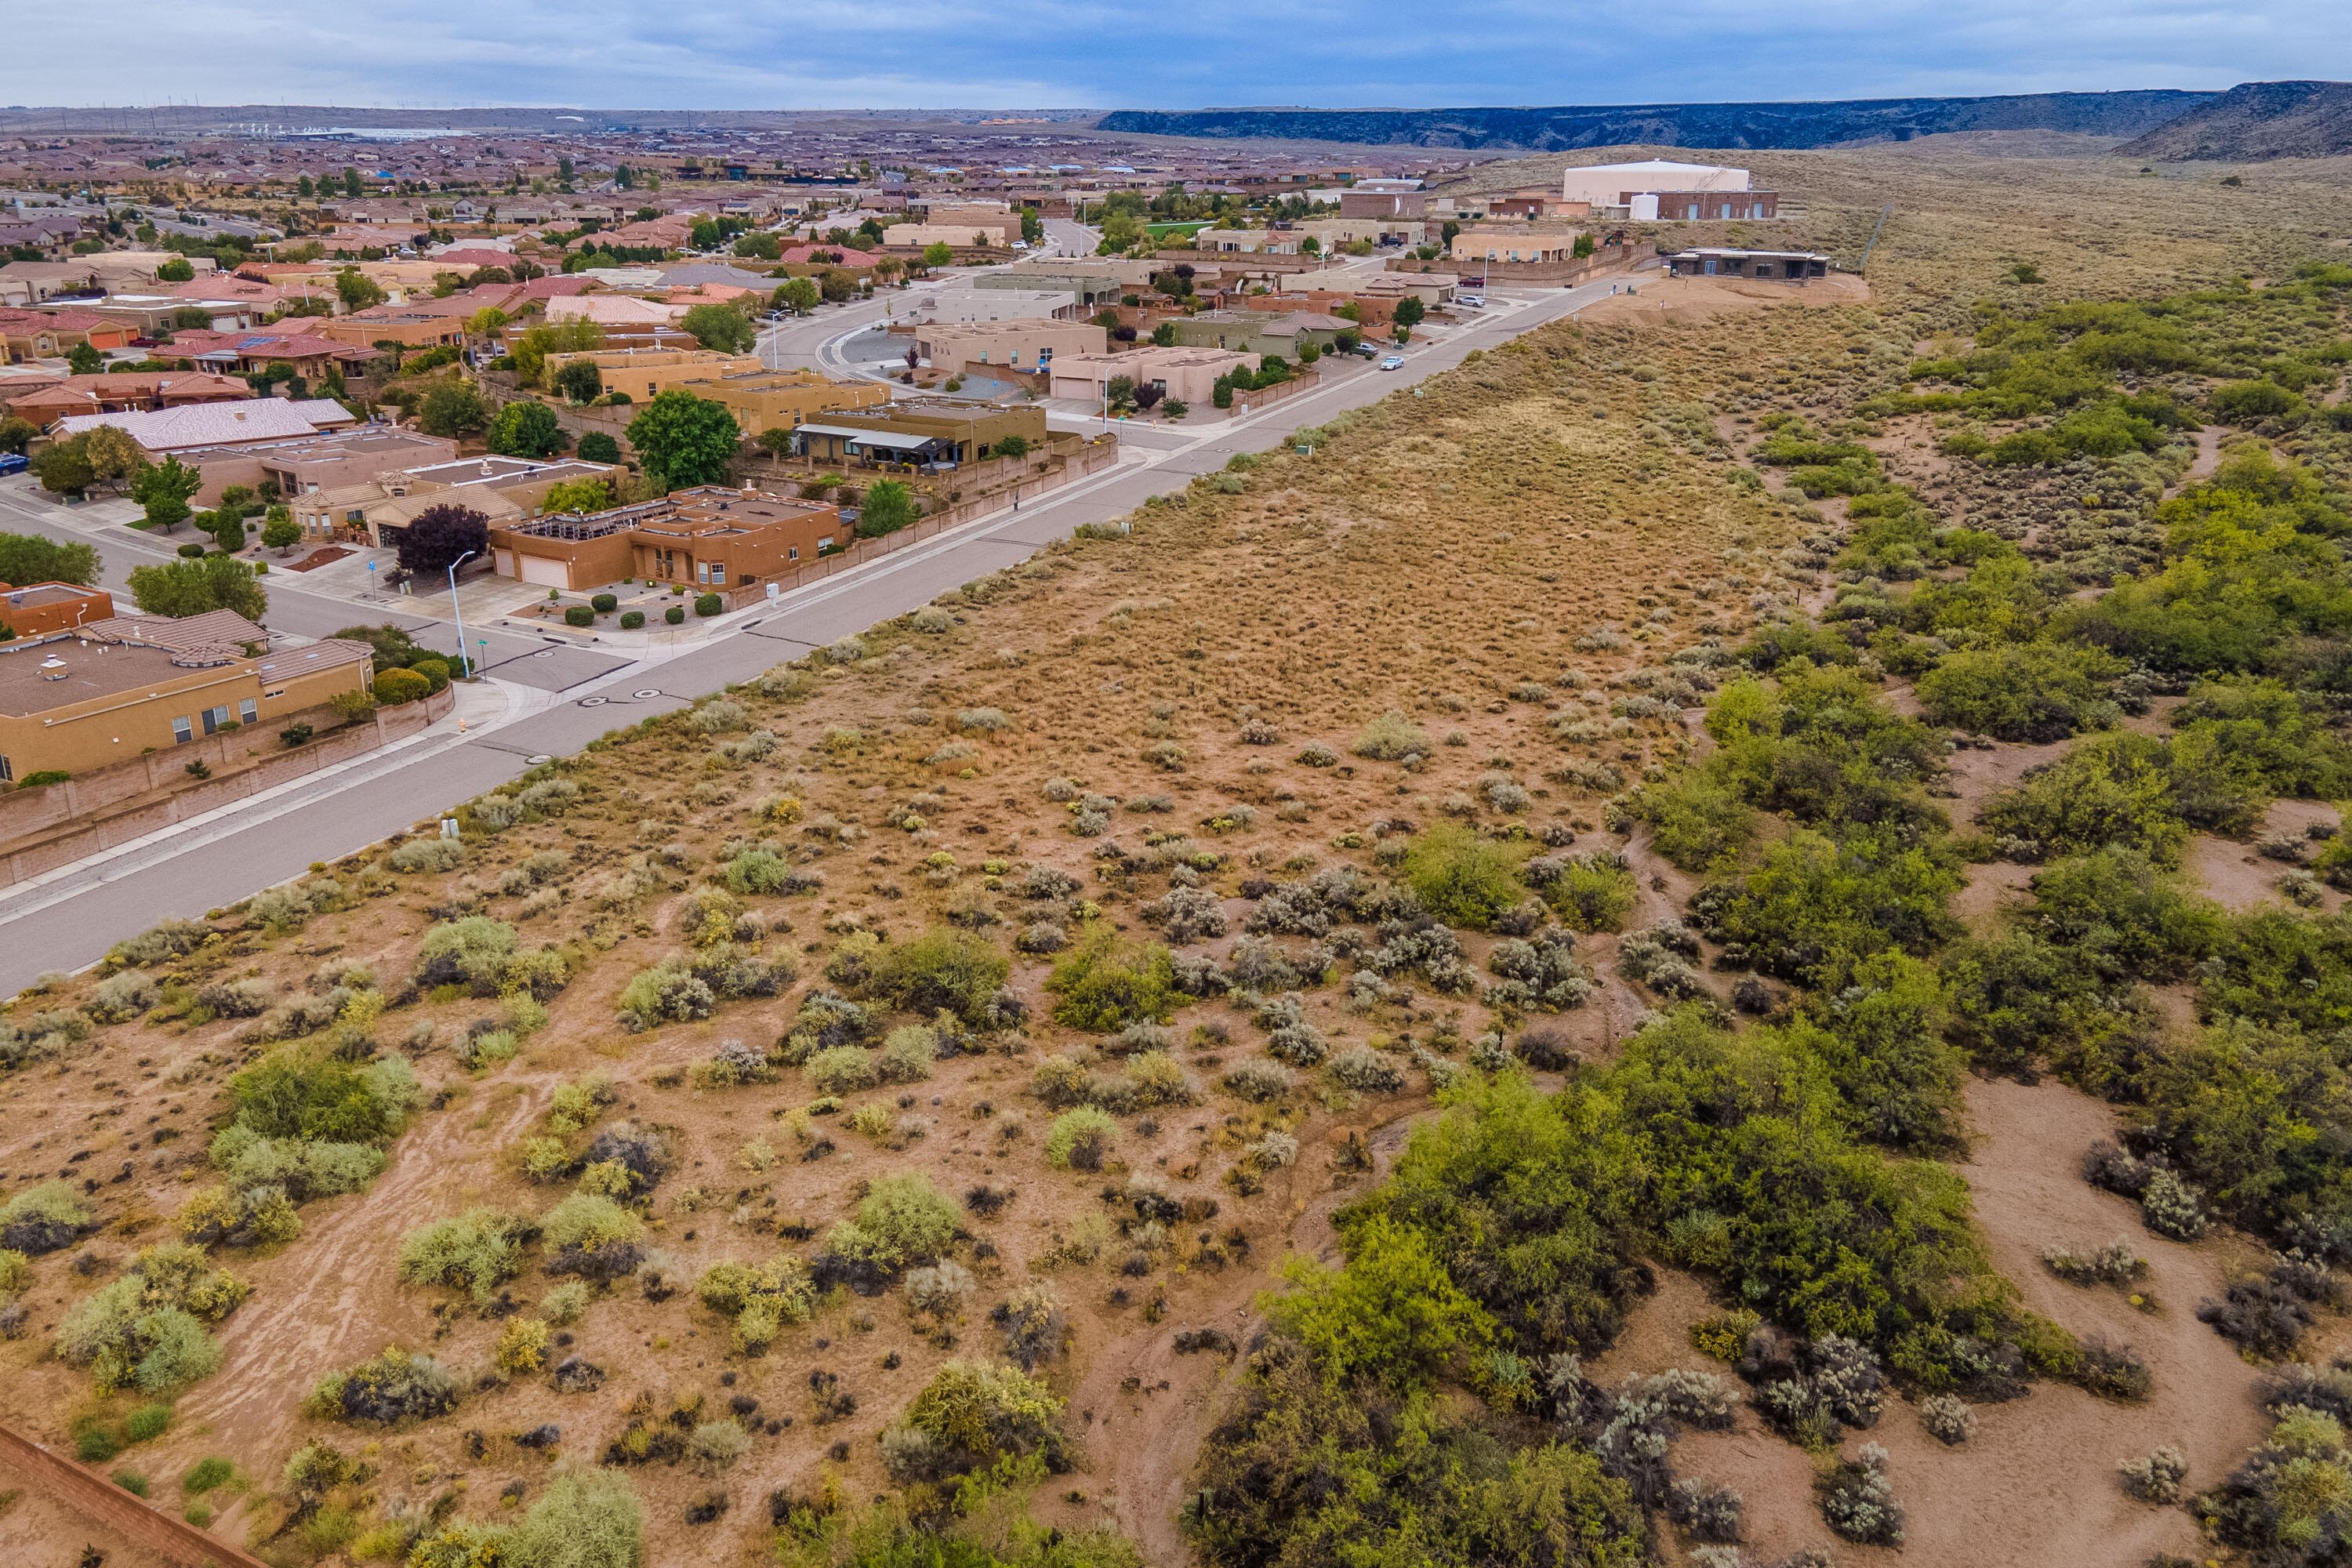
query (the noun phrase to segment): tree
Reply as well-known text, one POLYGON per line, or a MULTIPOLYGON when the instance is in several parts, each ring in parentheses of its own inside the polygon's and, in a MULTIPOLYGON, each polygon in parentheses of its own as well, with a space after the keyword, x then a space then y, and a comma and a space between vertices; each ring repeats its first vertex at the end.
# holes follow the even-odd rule
POLYGON ((658 394, 628 427, 627 437, 650 467, 659 471, 673 487, 688 488, 722 481, 742 437, 731 413, 720 403, 702 400, 683 390, 674 389, 658 394))
POLYGON ((756 331, 743 313, 729 303, 706 303, 689 308, 680 324, 704 349, 720 353, 741 353, 749 352, 756 342, 756 331))
POLYGON ((310 174, 303 174, 298 177, 297 191, 299 196, 305 199, 312 198, 316 193, 316 188, 310 174))
POLYGON ((880 479, 866 488, 856 528, 857 535, 866 538, 878 537, 902 529, 916 521, 916 512, 911 492, 907 485, 896 480, 880 479))
POLYGON ((754 439, 756 445, 772 456, 779 458, 789 455, 797 439, 794 429, 778 426, 762 430, 754 439))
POLYGON ((86 543, 61 544, 37 536, 0 533, 0 581, 19 588, 53 581, 88 586, 96 582, 100 562, 92 546, 86 543))
POLYGON ((944 241, 935 241, 926 246, 921 253, 920 259, 925 268, 934 268, 951 265, 953 260, 952 247, 944 241))
POLYGON ((1425 319, 1426 307, 1417 295, 1406 294, 1398 301, 1393 313, 1393 321, 1396 325, 1409 327, 1419 324, 1425 319))
POLYGON ((1286 1258, 1280 1272, 1292 1288, 1286 1295, 1263 1295, 1260 1303, 1278 1329, 1305 1344, 1332 1384, 1344 1386, 1363 1376, 1402 1394, 1438 1373, 1457 1345, 1488 1342, 1494 1327, 1486 1312, 1456 1287, 1422 1231, 1376 1214, 1359 1226, 1349 1238, 1349 1259, 1343 1269, 1332 1270, 1298 1253, 1286 1258))
POLYGON ((760 232, 742 236, 737 238, 732 247, 733 251, 738 257, 772 261, 780 260, 782 248, 780 237, 772 232, 760 232))
POLYGON ((56 494, 80 494, 97 482, 89 458, 87 440, 81 436, 53 444, 32 455, 30 471, 39 479, 44 489, 56 494))
POLYGON ((215 555, 197 560, 184 560, 133 568, 128 580, 135 603, 142 612, 179 618, 228 608, 258 624, 267 614, 267 595, 256 579, 252 565, 232 556, 215 555))
POLYGON ((338 296, 347 311, 356 311, 384 303, 388 298, 385 291, 373 280, 354 268, 346 268, 336 275, 335 285, 338 296))
POLYGON ((1148 413, 1160 403, 1164 396, 1164 388, 1155 383, 1142 383, 1136 386, 1132 395, 1135 405, 1140 411, 1148 413))
MULTIPOLYGON (((509 319, 506 312, 494 307, 483 307, 468 319, 467 331, 476 339, 488 339, 508 324, 509 319)), ((481 273, 476 273, 478 281, 481 277, 481 273)), ((483 272, 496 270, 484 268, 483 272)))
POLYGON ((535 400, 512 402, 500 409, 490 426, 488 444, 491 451, 500 455, 533 458, 553 456, 571 444, 551 409, 535 400))
POLYGON ((992 449, 993 455, 1000 458, 1025 458, 1034 448, 1032 443, 1024 437, 1014 435, 1003 437, 994 443, 992 449))
POLYGON ((1595 251, 1595 241, 1591 234, 1580 234, 1571 247, 1572 257, 1576 258, 1590 258, 1595 251))
POLYGON ((771 307, 778 310, 790 310, 796 314, 806 315, 814 312, 822 297, 818 285, 808 278, 793 278, 779 285, 772 295, 771 307))
POLYGON ((547 513, 580 512, 590 513, 609 510, 612 504, 610 485, 602 478, 587 477, 558 483, 550 489, 541 504, 542 510, 547 513))
POLYGON ((190 516, 189 501, 202 487, 201 469, 184 466, 175 454, 168 456, 163 465, 150 467, 135 478, 131 496, 144 507, 147 524, 168 534, 190 516))
POLYGON ((74 346, 68 352, 67 360, 70 373, 78 375, 97 374, 104 369, 105 359, 99 350, 86 341, 74 346))
POLYGON ((823 300, 832 302, 842 302, 850 300, 858 290, 858 282, 855 273, 842 268, 828 268, 818 281, 823 300))
POLYGON ((529 328, 519 340, 509 338, 509 350, 515 357, 517 373, 527 382, 539 383, 544 371, 546 359, 551 354, 594 352, 604 345, 604 333, 601 325, 583 318, 529 328))
POLYGON ((462 383, 449 382, 434 386, 424 397, 419 411, 419 426, 425 434, 446 437, 456 437, 480 432, 488 424, 489 414, 472 387, 462 383))
POLYGON ((185 306, 175 309, 173 315, 173 326, 174 330, 205 330, 210 327, 214 318, 209 310, 198 306, 185 306))
POLYGON ((1320 255, 1321 246, 1316 236, 1308 235, 1301 239, 1299 248, 1301 254, 1311 256, 1320 255))
POLYGON ((106 485, 121 493, 126 491, 149 465, 143 450, 126 431, 110 425, 91 428, 74 439, 81 442, 95 482, 106 485))
POLYGON ((607 464, 618 464, 621 459, 619 446, 615 438, 603 432, 590 432, 580 438, 576 456, 582 460, 607 464))
POLYGON ((1172 321, 1161 321, 1153 328, 1151 341, 1157 346, 1174 346, 1176 342, 1176 327, 1172 321))
POLYGON ((301 540, 301 531, 284 507, 274 507, 270 510, 262 533, 262 542, 266 547, 275 550, 281 556, 301 540))
POLYGON ((346 197, 355 199, 362 195, 362 190, 359 174, 354 168, 347 167, 341 173, 343 191, 346 197))
POLYGON ((242 549, 247 542, 247 531, 245 520, 240 510, 231 507, 224 506, 209 513, 199 514, 197 521, 202 529, 214 536, 220 551, 232 553, 242 549))
POLYGON ((1024 207, 1020 216, 1022 239, 1032 245, 1035 245, 1045 237, 1045 228, 1041 218, 1035 210, 1024 207))
POLYGON ((440 576, 468 552, 478 555, 488 548, 488 520, 485 514, 461 505, 445 502, 425 510, 402 531, 396 552, 399 564, 407 571, 428 576, 440 576))
POLYGON ((40 435, 40 427, 29 420, 12 415, 0 418, 0 452, 21 454, 26 452, 32 439, 40 435))
POLYGON ((156 275, 158 281, 165 283, 181 283, 194 281, 194 270, 192 263, 184 257, 174 257, 159 265, 156 275))
POLYGON ((592 401, 604 392, 601 371, 592 360, 573 359, 564 363, 552 377, 553 389, 572 401, 584 404, 592 401))

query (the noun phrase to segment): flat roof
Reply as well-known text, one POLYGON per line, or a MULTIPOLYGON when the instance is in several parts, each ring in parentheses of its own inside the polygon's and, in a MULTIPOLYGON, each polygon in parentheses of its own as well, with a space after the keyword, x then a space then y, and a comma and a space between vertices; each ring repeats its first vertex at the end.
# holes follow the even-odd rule
POLYGON ((131 691, 143 691, 186 678, 200 668, 178 662, 171 650, 151 646, 91 644, 67 637, 0 646, 0 713, 22 717, 131 691), (57 667, 42 669, 54 658, 57 667))

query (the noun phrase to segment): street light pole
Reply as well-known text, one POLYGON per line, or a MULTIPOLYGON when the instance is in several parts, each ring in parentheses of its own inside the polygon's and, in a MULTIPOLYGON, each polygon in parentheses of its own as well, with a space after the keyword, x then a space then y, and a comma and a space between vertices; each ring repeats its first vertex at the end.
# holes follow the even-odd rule
POLYGON ((465 635, 455 580, 455 572, 457 565, 480 552, 470 549, 452 562, 447 569, 453 615, 456 619, 457 633, 457 650, 461 665, 461 679, 470 679, 471 671, 465 647, 465 635))

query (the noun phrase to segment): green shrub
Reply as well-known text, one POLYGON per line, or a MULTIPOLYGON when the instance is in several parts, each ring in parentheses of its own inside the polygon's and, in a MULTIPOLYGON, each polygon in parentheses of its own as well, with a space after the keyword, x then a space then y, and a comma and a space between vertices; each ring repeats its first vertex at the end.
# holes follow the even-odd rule
POLYGON ((76 1434, 76 1457, 86 1464, 101 1464, 112 1459, 121 1452, 121 1447, 113 1436, 100 1427, 89 1425, 76 1434))
POLYGON ((1362 727, 1349 748, 1354 754, 1373 760, 1397 761, 1412 754, 1428 756, 1433 749, 1433 742, 1400 710, 1391 710, 1362 727))
POLYGON ((646 616, 643 611, 631 610, 621 614, 618 624, 622 629, 636 630, 644 627, 646 616))
POLYGON ((392 706, 417 700, 430 695, 432 688, 427 678, 408 668, 397 668, 384 670, 376 676, 373 685, 373 695, 380 705, 392 706))
POLYGON ((1517 871, 1524 850, 1507 843, 1485 839, 1460 824, 1444 823, 1432 827, 1415 838, 1405 855, 1403 876, 1429 913, 1443 921, 1476 930, 1487 930, 1496 915, 1520 902, 1524 892, 1517 871))
POLYGON ((1622 929, 1623 921, 1638 901, 1639 887, 1630 868, 1616 858, 1594 856, 1570 860, 1557 877, 1545 881, 1538 890, 1570 929, 1582 932, 1614 932, 1622 929))
POLYGON ((673 605, 664 609, 664 619, 667 624, 673 626, 683 624, 685 617, 684 607, 673 605))
POLYGON ((522 1247, 533 1231, 530 1222, 487 1205, 478 1205, 458 1215, 437 1220, 407 1232, 398 1249, 396 1271, 401 1282, 425 1286, 443 1285, 468 1290, 478 1306, 492 1302, 499 1285, 520 1273, 522 1247))
POLYGON ((594 614, 610 614, 617 608, 617 596, 609 593, 600 593, 592 596, 591 606, 594 614))
POLYGON ((877 1178, 859 1203, 854 1221, 835 1227, 827 1238, 827 1249, 837 1256, 891 1272, 945 1251, 960 1228, 960 1210, 925 1174, 910 1173, 877 1178))
POLYGON ((1106 924, 1091 928, 1076 946, 1058 958, 1045 984, 1057 998, 1053 1014, 1057 1023, 1099 1035, 1116 1033, 1135 1023, 1166 1023, 1178 1001, 1173 968, 1166 949, 1156 944, 1135 946, 1119 943, 1115 931, 1106 924))
POLYGON ((1093 1106, 1083 1106, 1067 1111, 1055 1119, 1048 1131, 1045 1150, 1048 1164, 1056 1169, 1099 1170, 1116 1142, 1119 1129, 1116 1120, 1093 1106))
POLYGON ((929 1016, 943 1011, 952 1013, 968 1025, 983 1027, 993 1022, 996 994, 1009 973, 1009 960, 986 938, 950 928, 937 928, 902 943, 887 945, 877 954, 865 989, 894 1007, 929 1016))
POLYGON ((625 1479, 609 1469, 558 1470, 541 1498, 527 1510, 506 1542, 503 1562, 512 1568, 638 1568, 644 1560, 642 1509, 625 1479))
POLYGON ((1418 1387, 1442 1372, 1455 1348, 1488 1342, 1495 1331, 1486 1312, 1456 1288, 1420 1230, 1375 1215, 1356 1226, 1347 1236, 1348 1261, 1335 1271, 1297 1253, 1285 1259, 1281 1271, 1289 1291, 1262 1302, 1276 1328, 1303 1345, 1328 1377, 1344 1385, 1363 1377, 1400 1392, 1418 1387))
POLYGON ((1068 1444, 1060 1424, 1066 1405, 1046 1387, 1015 1367, 957 1359, 944 1364, 908 1407, 899 1425, 884 1435, 882 1449, 895 1477, 903 1480, 936 1479, 989 1467, 1003 1459, 1036 1457, 1050 1469, 1062 1468, 1068 1444))
POLYGON ((2111 728, 2120 718, 2119 709, 2105 697, 2102 682, 2124 672, 2124 662, 2096 649, 2064 648, 2043 642, 1980 649, 1961 649, 1947 656, 1916 687, 1926 715, 1936 722, 2007 741, 2044 743, 2063 739, 2079 731, 2111 728))
POLYGON ((2102 979, 2135 978, 2160 982, 2179 980, 2222 946, 2230 926, 2221 907, 2185 888, 2179 878, 2160 870, 2139 850, 2110 847, 2053 865, 2035 875, 2032 884, 2036 901, 2023 918, 2031 930, 2095 964, 2102 979))
POLYGON ((637 1261, 644 1225, 638 1216, 606 1196, 583 1192, 566 1198, 541 1218, 541 1227, 550 1274, 576 1273, 593 1279, 611 1279, 628 1273, 637 1261))
POLYGON ((842 1045, 814 1053, 805 1061, 805 1069, 810 1084, 821 1094, 837 1096, 876 1087, 881 1081, 872 1051, 854 1045, 842 1045))
POLYGON ((234 1474, 234 1465, 229 1459, 209 1456, 194 1466, 184 1475, 181 1485, 186 1495, 196 1496, 207 1492, 228 1481, 234 1474))
POLYGON ((150 1484, 147 1476, 134 1469, 123 1468, 113 1471, 111 1478, 117 1486, 143 1499, 149 1495, 150 1484))
POLYGON ((18 1193, 0 1210, 0 1246, 29 1257, 53 1252, 71 1245, 92 1222, 91 1213, 78 1193, 65 1182, 51 1180, 18 1193))
POLYGON ((722 613, 724 606, 721 595, 715 593, 706 593, 697 596, 694 605, 696 616, 703 617, 716 616, 722 613))
POLYGON ((1996 796, 1982 811, 1981 819, 1990 831, 2031 845, 2042 856, 2084 853, 2112 845, 2131 848, 2161 868, 2175 865, 2191 832, 2177 805, 2164 743, 2137 734, 2120 733, 2078 742, 2056 762, 2028 771, 2017 786, 1996 796))
POLYGON ((151 1441, 163 1435, 169 1426, 173 1408, 167 1404, 154 1403, 137 1407, 125 1418, 124 1430, 128 1440, 134 1444, 151 1441))

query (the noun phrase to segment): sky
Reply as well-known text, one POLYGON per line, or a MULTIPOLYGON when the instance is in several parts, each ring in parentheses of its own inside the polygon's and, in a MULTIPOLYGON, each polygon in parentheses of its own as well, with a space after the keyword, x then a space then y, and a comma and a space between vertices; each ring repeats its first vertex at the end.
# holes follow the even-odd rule
POLYGON ((1125 7, 1057 0, 740 0, 720 6, 692 0, 497 0, 489 5, 294 0, 109 0, 102 29, 72 6, 18 5, 5 26, 14 60, 0 95, 26 104, 319 103, 419 107, 499 104, 665 109, 983 108, 1185 108, 1266 104, 1417 107, 1811 100, 2152 88, 2222 89, 2243 80, 2352 77, 2352 30, 2327 0, 1681 0, 1666 5, 1460 0, 1441 6, 1391 0, 1201 0, 1178 7, 1125 7))

